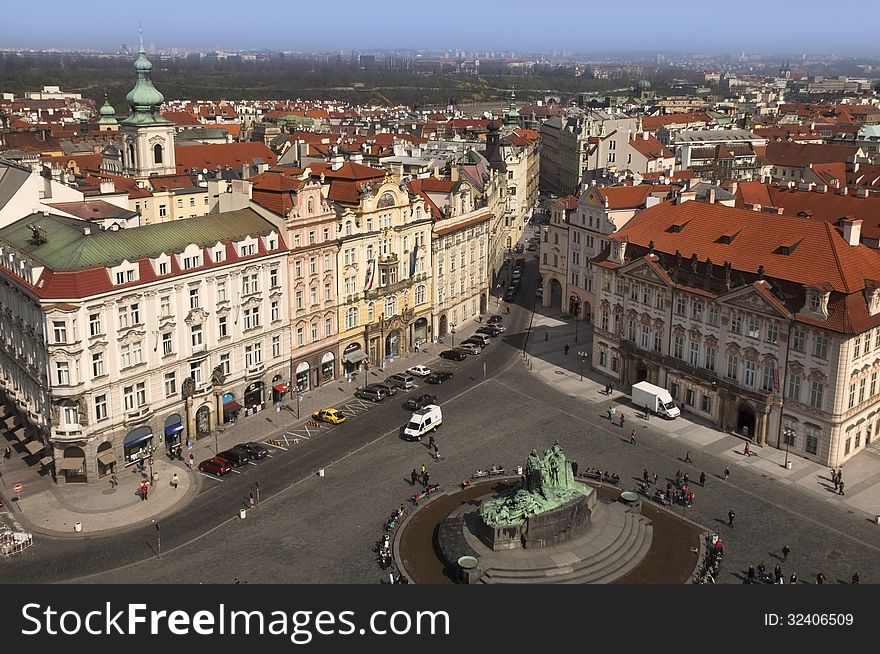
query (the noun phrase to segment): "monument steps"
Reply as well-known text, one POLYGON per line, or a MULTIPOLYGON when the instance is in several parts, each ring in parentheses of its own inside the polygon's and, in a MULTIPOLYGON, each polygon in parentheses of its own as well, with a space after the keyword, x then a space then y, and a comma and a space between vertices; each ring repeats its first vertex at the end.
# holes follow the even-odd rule
POLYGON ((651 522, 637 514, 626 512, 624 516, 624 523, 612 541, 593 556, 588 556, 567 566, 542 566, 525 569, 505 568, 494 567, 486 571, 480 581, 486 583, 606 583, 622 576, 639 564, 651 546, 653 531, 651 522))

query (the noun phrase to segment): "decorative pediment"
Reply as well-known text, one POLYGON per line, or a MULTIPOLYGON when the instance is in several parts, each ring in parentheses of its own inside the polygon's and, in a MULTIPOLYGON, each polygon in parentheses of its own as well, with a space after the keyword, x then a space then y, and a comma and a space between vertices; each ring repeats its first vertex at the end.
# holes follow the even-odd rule
POLYGON ((708 346, 713 347, 717 346, 719 342, 717 338, 710 334, 704 337, 704 343, 708 346))
POLYGON ((617 315, 619 315, 623 313, 623 306, 618 303, 614 305, 613 309, 613 313, 617 315))
POLYGON ((665 325, 665 323, 662 319, 658 318, 654 319, 653 324, 655 330, 662 330, 665 325))
POLYGON ((640 316, 640 320, 641 324, 646 326, 650 326, 652 321, 650 315, 646 313, 645 313, 640 316))
POLYGON ((244 308, 249 308, 259 306, 262 300, 257 296, 253 296, 240 304, 244 308))
POLYGON ((627 318, 631 320, 635 320, 639 317, 637 311, 633 309, 631 309, 627 311, 627 318))
POLYGON ((795 375, 801 375, 805 372, 805 368, 799 361, 793 361, 789 363, 788 368, 789 372, 795 375))
POLYGON ((206 311, 200 307, 193 309, 186 315, 185 321, 187 325, 194 325, 203 323, 206 319, 208 315, 206 311))
POLYGON ((729 343, 726 348, 726 353, 733 355, 738 355, 740 351, 739 345, 735 343, 729 343))
POLYGON ((269 294, 269 299, 274 300, 278 299, 283 296, 283 292, 280 289, 280 287, 278 287, 269 294))
POLYGON ((117 343, 121 345, 129 344, 143 339, 146 335, 146 330, 142 329, 128 329, 117 339, 117 343))
POLYGON ((224 306, 222 307, 218 307, 214 313, 218 316, 227 316, 231 312, 231 308, 228 306, 224 306))
POLYGON ((751 347, 748 347, 743 350, 743 357, 748 360, 755 361, 759 360, 760 356, 758 351, 751 347))
POLYGON ((88 347, 88 351, 95 353, 102 351, 108 346, 108 342, 104 340, 98 340, 90 343, 88 347))
POLYGON ((701 339, 702 335, 700 331, 695 327, 692 327, 688 332, 691 340, 697 341, 701 339))
POLYGON ((827 375, 823 370, 816 368, 812 368, 807 378, 811 381, 823 382, 827 380, 827 375))
POLYGON ((620 271, 621 274, 641 280, 661 284, 664 286, 669 286, 669 279, 657 264, 646 259, 642 258, 635 261, 628 265, 623 267, 620 271))
POLYGON ((672 329, 673 333, 679 336, 683 336, 687 333, 685 327, 680 324, 675 324, 672 329))
POLYGON ((763 286, 759 287, 754 284, 736 290, 719 298, 719 302, 740 308, 777 317, 789 317, 789 313, 781 301, 774 297, 767 288, 763 286))

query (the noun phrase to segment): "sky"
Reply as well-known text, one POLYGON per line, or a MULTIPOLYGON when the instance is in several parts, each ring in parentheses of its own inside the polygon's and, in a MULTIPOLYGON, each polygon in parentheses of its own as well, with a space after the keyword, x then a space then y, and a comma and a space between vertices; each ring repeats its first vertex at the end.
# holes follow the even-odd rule
POLYGON ((857 27, 875 23, 880 14, 878 0, 849 0, 841 6, 813 0, 791 2, 740 0, 719 5, 701 0, 516 0, 476 1, 444 0, 364 1, 262 0, 258 2, 142 0, 138 2, 72 2, 68 0, 41 0, 38 11, 29 11, 26 4, 16 3, 14 10, 6 9, 0 25, 0 48, 67 48, 112 50, 137 44, 139 23, 143 25, 145 43, 161 49, 177 48, 191 50, 238 49, 308 51, 339 51, 385 49, 406 49, 486 51, 527 51, 596 53, 677 51, 716 54, 759 52, 771 54, 830 53, 874 57, 880 55, 875 30, 857 27))

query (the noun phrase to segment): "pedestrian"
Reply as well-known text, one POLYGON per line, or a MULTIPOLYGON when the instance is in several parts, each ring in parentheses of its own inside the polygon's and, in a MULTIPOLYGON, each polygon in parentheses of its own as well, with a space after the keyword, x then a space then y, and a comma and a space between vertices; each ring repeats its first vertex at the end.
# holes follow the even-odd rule
POLYGON ((837 473, 837 477, 838 483, 842 484, 843 483, 842 474, 842 469, 843 468, 839 469, 837 473))
POLYGON ((649 474, 646 468, 643 471, 643 479, 646 485, 649 481, 649 474))
POLYGON ((834 484, 834 491, 838 491, 839 487, 839 483, 838 478, 836 473, 835 471, 832 475, 832 480, 834 484))
POLYGON ((701 472, 699 480, 699 485, 704 488, 706 477, 705 472, 701 472))
POLYGON ((429 483, 429 474, 426 470, 423 475, 423 484, 426 488, 427 487, 429 483))
POLYGON ((647 405, 645 405, 645 410, 644 414, 646 422, 647 421, 649 421, 650 413, 649 409, 647 405))
POLYGON ((606 395, 610 395, 611 391, 610 390, 610 384, 606 383, 605 388, 605 393, 606 395))
POLYGON ((578 473, 578 466, 579 468, 577 461, 573 460, 571 464, 573 477, 576 478, 578 473))
POLYGON ((414 468, 411 473, 411 485, 414 487, 418 480, 418 474, 415 468, 414 468))
POLYGON ((615 411, 613 407, 608 407, 607 411, 608 419, 610 422, 612 419, 613 415, 615 411))
POLYGON ((733 512, 731 509, 728 513, 728 526, 733 529, 733 524, 735 516, 734 510, 733 512))
POLYGON ((798 577, 796 572, 790 576, 790 579, 789 584, 796 584, 798 580, 798 577))
POLYGON ((549 333, 545 331, 545 342, 548 342, 549 338, 549 333))
POLYGON ((118 483, 118 478, 115 472, 111 474, 110 478, 111 488, 115 488, 118 486, 119 482, 118 483))
POLYGON ((860 573, 856 572, 852 575, 852 584, 859 584, 860 582, 859 574, 860 573))
POLYGON ((816 581, 817 584, 824 584, 826 583, 826 579, 824 574, 820 572, 820 573, 817 574, 816 581))
POLYGON ((567 356, 568 353, 570 348, 568 344, 567 343, 564 347, 564 354, 567 356))
POLYGON ((435 439, 433 434, 431 434, 429 440, 428 447, 429 451, 435 447, 435 439))
POLYGON ((510 314, 510 308, 508 305, 506 308, 506 314, 510 314))
POLYGON ((620 416, 619 420, 619 424, 620 428, 623 428, 624 427, 625 417, 623 413, 621 413, 620 416))
POLYGON ((630 437, 630 443, 634 445, 636 444, 635 431, 636 430, 632 430, 630 437))
POLYGON ((788 556, 790 552, 790 548, 787 544, 783 545, 782 549, 783 561, 787 561, 788 556))
POLYGON ((779 580, 782 579, 783 575, 781 567, 779 564, 776 564, 774 570, 774 576, 778 583, 779 580))
POLYGON ((685 485, 686 487, 689 483, 689 477, 687 473, 685 472, 682 477, 684 487, 685 485))
POLYGON ((746 442, 744 449, 744 455, 748 457, 752 456, 751 455, 750 447, 750 443, 746 442))
POLYGON ((675 475, 675 477, 676 485, 680 485, 682 475, 680 470, 678 470, 675 475))
POLYGON ((657 473, 653 473, 653 483, 656 485, 658 478, 658 477, 657 473))
POLYGON ((420 469, 420 474, 422 477, 423 478, 427 471, 426 466, 423 464, 421 464, 420 469))
POLYGON ((437 460, 439 460, 439 449, 436 443, 434 443, 433 447, 434 453, 433 457, 437 460))
POLYGON ((684 462, 688 463, 692 463, 691 455, 691 451, 687 451, 686 456, 684 460, 684 462))
POLYGON ((754 583, 754 581, 756 574, 754 566, 750 565, 748 569, 747 574, 748 582, 750 583, 754 583))
POLYGON ((179 475, 175 472, 172 477, 171 482, 171 484, 174 488, 176 490, 178 489, 179 479, 179 475))
POLYGON ((729 477, 730 473, 729 467, 725 467, 724 472, 724 480, 727 481, 729 477))
POLYGON ((8 446, 6 446, 4 452, 4 458, 6 459, 10 459, 11 457, 11 448, 8 446))
POLYGON ((612 394, 614 390, 614 384, 612 380, 609 384, 609 394, 612 394))
POLYGON ((192 469, 193 469, 194 465, 194 455, 195 454, 191 453, 189 455, 189 468, 192 469))
POLYGON ((844 483, 841 479, 841 481, 839 481, 839 492, 838 492, 841 496, 845 495, 844 490, 844 483))
POLYGON ((142 497, 142 501, 148 500, 149 484, 147 481, 142 481, 140 487, 142 497))

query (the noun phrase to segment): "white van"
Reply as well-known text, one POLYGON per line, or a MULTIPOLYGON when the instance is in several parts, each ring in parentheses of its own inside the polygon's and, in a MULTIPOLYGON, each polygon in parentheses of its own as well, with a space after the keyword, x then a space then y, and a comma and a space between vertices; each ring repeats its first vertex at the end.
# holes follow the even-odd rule
POLYGON ((407 440, 414 441, 419 441, 422 437, 438 428, 442 423, 442 412, 440 406, 431 404, 415 412, 404 429, 404 436, 407 440))

